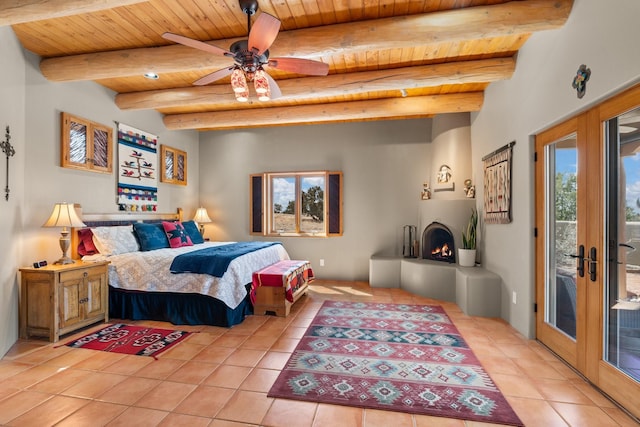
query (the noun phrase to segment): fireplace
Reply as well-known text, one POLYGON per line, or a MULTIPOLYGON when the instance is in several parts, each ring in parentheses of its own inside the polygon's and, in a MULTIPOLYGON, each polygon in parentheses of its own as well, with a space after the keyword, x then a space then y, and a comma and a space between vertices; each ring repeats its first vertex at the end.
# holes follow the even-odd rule
POLYGON ((448 227, 438 222, 433 222, 425 228, 422 237, 422 258, 449 263, 456 263, 455 252, 455 245, 453 235, 448 227))

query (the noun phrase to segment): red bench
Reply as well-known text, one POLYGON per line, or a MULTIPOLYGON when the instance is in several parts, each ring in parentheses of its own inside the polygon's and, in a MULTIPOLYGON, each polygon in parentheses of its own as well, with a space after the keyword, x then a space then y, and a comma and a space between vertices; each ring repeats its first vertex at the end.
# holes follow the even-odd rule
POLYGON ((307 293, 308 285, 314 278, 313 272, 309 261, 299 260, 283 260, 278 262, 253 273, 251 295, 251 300, 254 306, 254 314, 267 314, 267 312, 273 312, 278 316, 284 317, 288 316, 291 307, 302 295, 307 293))

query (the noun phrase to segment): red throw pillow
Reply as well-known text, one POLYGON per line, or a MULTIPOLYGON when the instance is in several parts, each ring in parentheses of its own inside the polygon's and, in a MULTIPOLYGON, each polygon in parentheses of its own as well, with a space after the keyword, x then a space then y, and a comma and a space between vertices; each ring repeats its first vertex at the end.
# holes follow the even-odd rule
POLYGON ((193 245, 192 241, 185 230, 181 222, 177 221, 173 222, 168 222, 164 221, 162 224, 171 248, 176 248, 184 246, 191 246, 193 245))
POLYGON ((90 228, 86 228, 78 230, 78 235, 79 241, 77 250, 79 255, 82 256, 98 254, 99 252, 95 245, 93 241, 93 234, 90 228))

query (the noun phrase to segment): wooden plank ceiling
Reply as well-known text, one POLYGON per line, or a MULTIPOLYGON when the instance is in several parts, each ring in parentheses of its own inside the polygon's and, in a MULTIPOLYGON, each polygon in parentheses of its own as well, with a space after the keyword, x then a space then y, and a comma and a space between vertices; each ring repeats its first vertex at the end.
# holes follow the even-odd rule
POLYGON ((166 128, 204 130, 330 122, 429 117, 435 114, 480 110, 484 91, 491 82, 510 78, 516 66, 516 54, 532 33, 562 27, 569 15, 574 0, 335 0, 259 0, 259 9, 252 20, 265 11, 281 20, 280 31, 269 50, 271 57, 293 57, 317 60, 329 64, 329 75, 313 77, 289 73, 266 66, 267 72, 276 80, 283 94, 280 98, 260 103, 252 90, 249 102, 236 102, 228 77, 206 86, 193 86, 194 81, 216 70, 234 65, 231 58, 172 43, 160 36, 166 31, 210 43, 226 50, 234 41, 247 38, 247 16, 241 11, 238 0, 34 0, 22 1, 0 0, 0 25, 11 25, 24 48, 40 56, 42 74, 52 82, 92 80, 116 92, 114 102, 123 110, 155 109, 163 114, 166 128), (160 77, 154 81, 143 76, 147 72, 156 72, 160 77))

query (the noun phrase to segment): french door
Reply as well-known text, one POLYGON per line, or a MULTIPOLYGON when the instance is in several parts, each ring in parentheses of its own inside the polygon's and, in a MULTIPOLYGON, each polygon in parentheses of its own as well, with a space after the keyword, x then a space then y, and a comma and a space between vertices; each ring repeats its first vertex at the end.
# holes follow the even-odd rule
POLYGON ((640 86, 629 90, 536 136, 536 305, 536 337, 598 387, 616 400, 636 416, 640 418, 640 86))

